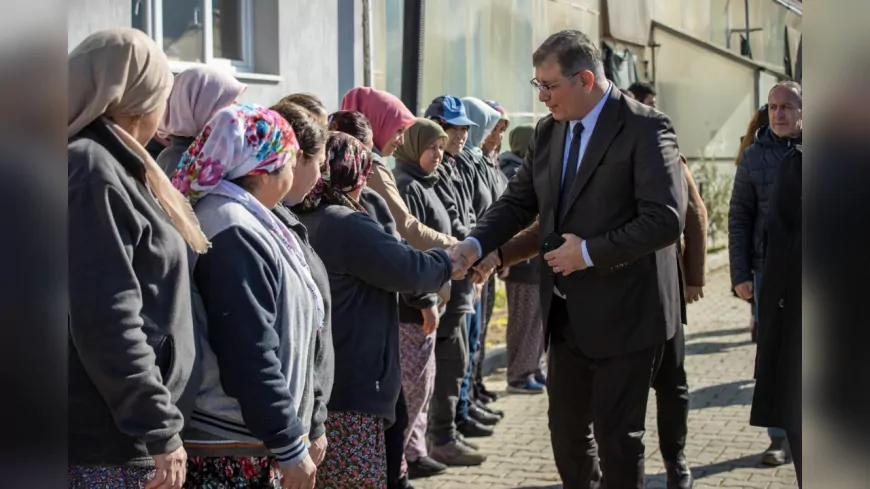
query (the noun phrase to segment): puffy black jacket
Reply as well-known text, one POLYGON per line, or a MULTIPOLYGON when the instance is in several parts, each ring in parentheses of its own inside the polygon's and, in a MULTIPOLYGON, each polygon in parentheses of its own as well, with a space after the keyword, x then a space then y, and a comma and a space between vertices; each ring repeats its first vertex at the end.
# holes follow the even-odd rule
POLYGON ((757 131, 754 143, 744 151, 737 169, 730 203, 729 222, 729 254, 732 285, 736 286, 741 283, 753 280, 753 272, 761 272, 764 262, 763 235, 770 191, 775 180, 778 167, 783 158, 796 144, 800 144, 801 138, 784 139, 776 136, 767 125, 757 131))

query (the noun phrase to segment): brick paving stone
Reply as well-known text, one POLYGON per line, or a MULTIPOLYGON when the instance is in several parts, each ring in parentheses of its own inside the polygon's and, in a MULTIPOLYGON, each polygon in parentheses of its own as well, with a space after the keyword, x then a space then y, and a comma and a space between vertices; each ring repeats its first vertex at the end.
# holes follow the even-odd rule
MULTIPOLYGON (((703 301, 688 306, 690 324, 687 328, 687 369, 692 397, 686 453, 695 475, 695 489, 730 487, 775 489, 796 486, 793 467, 789 465, 776 468, 761 466, 760 454, 769 445, 766 430, 748 425, 753 383, 752 378, 755 349, 749 337, 749 306, 731 295, 727 268, 710 273, 703 301)), ((494 437, 475 440, 490 457, 483 466, 475 468, 450 468, 446 475, 412 482, 417 489, 481 488, 544 489, 561 487, 551 452, 547 419, 547 396, 505 395, 494 406, 506 412, 505 419, 497 428, 494 437)), ((654 395, 651 391, 647 417, 646 468, 648 489, 665 487, 665 476, 658 447, 654 395)), ((495 392, 504 393, 505 385, 504 371, 499 371, 487 379, 487 386, 495 392)))

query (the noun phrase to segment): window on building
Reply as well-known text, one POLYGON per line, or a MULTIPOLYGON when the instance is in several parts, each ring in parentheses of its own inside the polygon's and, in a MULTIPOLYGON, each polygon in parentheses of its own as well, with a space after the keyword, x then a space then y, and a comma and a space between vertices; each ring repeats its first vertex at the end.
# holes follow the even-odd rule
POLYGON ((252 25, 252 0, 132 0, 132 25, 148 34, 160 45, 174 67, 181 69, 192 63, 201 63, 221 65, 239 72, 253 72, 252 25))

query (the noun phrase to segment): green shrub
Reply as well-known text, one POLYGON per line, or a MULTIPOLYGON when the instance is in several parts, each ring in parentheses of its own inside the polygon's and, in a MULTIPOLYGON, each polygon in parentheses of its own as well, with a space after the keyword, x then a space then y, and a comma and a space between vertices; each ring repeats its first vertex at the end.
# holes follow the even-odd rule
POLYGON ((726 172, 723 168, 723 164, 716 163, 702 156, 699 160, 689 163, 690 170, 700 192, 707 209, 708 217, 708 236, 709 246, 714 248, 723 246, 727 242, 728 226, 728 217, 731 194, 733 186, 733 172, 726 172))

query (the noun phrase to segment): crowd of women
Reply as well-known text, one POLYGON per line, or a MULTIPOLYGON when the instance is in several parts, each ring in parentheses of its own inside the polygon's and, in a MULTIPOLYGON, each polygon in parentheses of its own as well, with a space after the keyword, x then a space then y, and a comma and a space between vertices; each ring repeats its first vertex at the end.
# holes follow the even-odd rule
MULTIPOLYGON (((497 398, 483 386, 480 376, 487 324, 493 308, 495 281, 487 272, 500 264, 498 255, 487 257, 472 276, 454 281, 449 249, 466 235, 503 190, 524 155, 533 127, 520 125, 510 133, 510 151, 498 155, 509 121, 498 103, 444 95, 433 100, 423 118, 417 118, 393 95, 361 86, 344 95, 340 110, 330 115, 314 94, 290 94, 270 107, 238 103, 246 87, 230 75, 201 65, 173 76, 163 53, 142 31, 119 28, 92 34, 69 54, 68 177, 69 271, 69 487, 228 488, 242 487, 329 488, 410 487, 409 479, 442 473, 448 465, 477 465, 487 458, 469 438, 490 435, 504 414, 488 405, 497 398), (383 160, 394 156, 394 171, 383 160)), ((507 279, 510 303, 509 380, 513 392, 540 393, 546 378, 540 362, 543 345, 533 263, 499 271, 507 279)))

